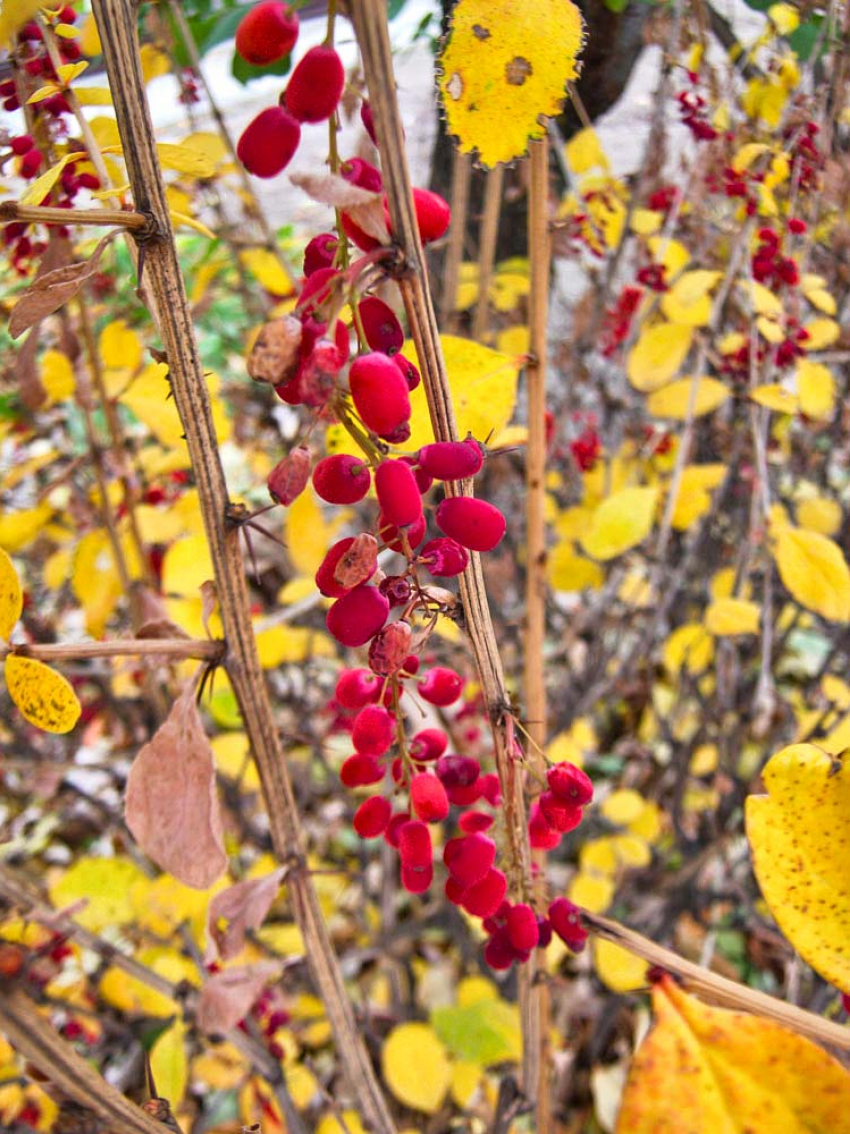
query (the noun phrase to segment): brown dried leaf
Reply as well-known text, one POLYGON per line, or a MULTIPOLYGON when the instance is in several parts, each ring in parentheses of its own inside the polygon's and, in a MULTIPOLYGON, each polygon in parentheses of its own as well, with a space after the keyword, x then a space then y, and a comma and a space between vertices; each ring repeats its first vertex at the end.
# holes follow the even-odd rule
POLYGON ((209 962, 220 958, 227 961, 237 955, 244 946, 247 930, 260 928, 279 890, 287 871, 286 867, 281 867, 270 874, 238 883, 215 895, 210 904, 208 914, 208 935, 210 943, 205 960, 209 962))
POLYGON ((375 198, 368 203, 352 206, 345 210, 347 214, 359 228, 382 244, 388 244, 392 241, 388 225, 383 200, 375 198))
POLYGON ((176 638, 189 639, 190 635, 170 619, 155 619, 146 622, 140 626, 136 632, 135 637, 141 639, 172 639, 176 638))
POLYGON ((281 962, 268 961, 222 971, 211 976, 202 989, 197 1008, 197 1023, 202 1031, 208 1033, 222 1033, 234 1027, 245 1017, 270 981, 278 978, 282 970, 281 962))
POLYGON ((302 334, 301 321, 288 315, 269 322, 262 327, 251 349, 247 362, 247 369, 250 376, 257 381, 264 381, 276 386, 291 380, 297 372, 300 360, 300 349, 302 334))
POLYGON ((334 579, 341 587, 352 588, 371 578, 374 573, 378 556, 378 543, 374 536, 367 533, 359 533, 352 544, 339 560, 334 569, 334 579))
POLYGON ((45 401, 47 396, 39 374, 36 359, 39 342, 39 326, 35 325, 18 352, 14 365, 14 377, 22 403, 30 410, 38 409, 45 401))
POLYGON ((116 233, 111 231, 101 239, 88 261, 69 264, 39 276, 23 293, 17 301, 10 317, 9 330, 12 338, 16 338, 24 331, 54 312, 76 295, 86 281, 96 270, 102 253, 116 233))
POLYGON ((128 775, 125 810, 127 825, 141 848, 163 869, 188 886, 206 890, 227 868, 227 857, 224 850, 221 818, 216 791, 213 755, 195 701, 195 682, 189 682, 175 703, 165 721, 138 754, 128 775))
POLYGON ((305 191, 313 200, 336 208, 348 210, 356 206, 362 206, 373 202, 380 204, 381 195, 353 184, 340 176, 332 174, 293 174, 290 179, 292 183, 305 191))

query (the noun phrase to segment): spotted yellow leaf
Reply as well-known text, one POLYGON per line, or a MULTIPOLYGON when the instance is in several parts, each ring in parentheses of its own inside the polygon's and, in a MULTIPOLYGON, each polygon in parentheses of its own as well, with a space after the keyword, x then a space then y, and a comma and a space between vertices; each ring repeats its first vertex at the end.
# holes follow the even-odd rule
POLYGON ((616 1126, 616 1134, 730 1134, 747 1131, 776 1134, 850 1134, 850 1077, 841 1064, 817 1045, 774 1022, 740 1012, 706 1006, 680 989, 668 975, 653 987, 654 1025, 632 1060, 616 1126))
POLYGON ((577 76, 576 59, 583 42, 582 18, 577 7, 568 0, 525 0, 520 6, 513 0, 460 0, 453 12, 449 38, 439 58, 440 75, 439 83, 449 131, 457 137, 462 153, 477 151, 480 162, 489 167, 521 157, 526 151, 529 140, 545 136, 544 117, 557 115, 564 99, 566 84, 577 76))
POLYGON ((20 617, 23 607, 23 597, 19 579, 13 563, 5 551, 0 548, 0 639, 8 640, 12 630, 20 617))
POLYGON ((850 843, 850 762, 836 760, 813 744, 794 744, 775 754, 766 765, 762 776, 768 794, 748 797, 746 804, 746 825, 756 876, 770 911, 796 951, 829 982, 850 993, 850 878, 847 871, 847 848, 850 843))
POLYGON ((72 686, 61 674, 37 660, 12 654, 7 657, 5 663, 5 677, 9 695, 25 719, 42 730, 54 733, 65 733, 74 729, 81 712, 81 707, 72 686))

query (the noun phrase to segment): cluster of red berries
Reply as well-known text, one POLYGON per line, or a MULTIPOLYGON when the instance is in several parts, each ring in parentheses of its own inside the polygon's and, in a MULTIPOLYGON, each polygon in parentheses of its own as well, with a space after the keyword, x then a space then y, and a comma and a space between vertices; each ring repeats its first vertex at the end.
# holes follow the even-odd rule
POLYGON ((644 294, 643 288, 629 285, 623 288, 614 306, 606 310, 601 349, 604 357, 611 358, 629 338, 634 320, 644 294))
MULTIPOLYGON (((718 132, 709 122, 707 116, 707 102, 703 96, 691 90, 677 92, 676 99, 679 105, 680 120, 688 129, 696 141, 711 141, 717 138, 718 132)), ((697 81, 698 77, 692 74, 692 81, 697 81)))
POLYGON ((569 449, 575 463, 580 472, 586 472, 592 470, 602 453, 602 445, 597 429, 597 423, 595 415, 587 414, 586 423, 580 434, 570 442, 569 449))
POLYGON ((776 289, 786 286, 796 286, 800 279, 798 266, 793 259, 782 254, 780 246, 780 238, 776 231, 769 227, 762 227, 758 233, 759 243, 752 257, 751 268, 754 280, 776 289))
POLYGON ((825 165, 825 158, 816 141, 820 128, 816 122, 806 121, 801 127, 787 126, 783 132, 789 158, 794 166, 794 174, 798 193, 806 194, 818 190, 821 180, 821 173, 825 165))

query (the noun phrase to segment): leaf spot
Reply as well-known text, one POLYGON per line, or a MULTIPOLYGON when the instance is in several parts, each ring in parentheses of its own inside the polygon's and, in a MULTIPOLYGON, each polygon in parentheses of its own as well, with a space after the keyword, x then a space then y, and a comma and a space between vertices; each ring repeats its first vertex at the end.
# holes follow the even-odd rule
POLYGON ((516 56, 506 64, 505 71, 505 77, 508 84, 516 86, 522 86, 533 71, 532 65, 529 60, 521 56, 516 56))

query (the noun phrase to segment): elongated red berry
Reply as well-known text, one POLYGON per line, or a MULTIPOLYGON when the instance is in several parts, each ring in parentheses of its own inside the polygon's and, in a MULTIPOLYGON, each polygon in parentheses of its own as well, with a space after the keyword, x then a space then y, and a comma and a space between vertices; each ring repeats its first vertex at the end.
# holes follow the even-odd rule
POLYGON ((312 238, 306 246, 304 254, 303 271, 305 276, 308 277, 318 270, 332 268, 338 245, 338 238, 336 234, 330 233, 320 233, 312 238))
POLYGON ((336 109, 343 91, 345 80, 343 64, 338 54, 332 47, 320 45, 310 49, 299 62, 291 76, 284 95, 285 105, 290 114, 301 122, 316 123, 328 119, 336 109))
POLYGON ((362 459, 351 454, 338 453, 324 458, 318 463, 313 471, 313 485, 318 495, 331 504, 350 504, 361 500, 367 493, 371 483, 371 475, 368 467, 362 459))
POLYGON ((361 838, 374 838, 384 833, 390 820, 391 812, 391 804, 384 796, 376 795, 368 798, 362 802, 355 813, 352 823, 355 830, 361 838))
POLYGON ((426 772, 422 772, 413 776, 410 784, 410 796, 412 809, 418 817, 426 823, 441 822, 447 817, 449 810, 449 802, 445 789, 440 781, 436 776, 426 772))
POLYGON ((495 548, 504 536, 506 528, 505 518, 498 508, 484 500, 463 496, 449 497, 442 501, 437 510, 435 518, 437 525, 443 533, 470 550, 486 552, 495 548))
POLYGON ((451 212, 448 203, 439 195, 426 189, 414 188, 413 193, 415 213, 421 241, 425 244, 440 238, 447 231, 451 217, 451 212))
POLYGON ((519 951, 527 951, 536 947, 539 940, 539 927, 536 915, 530 906, 524 903, 518 903, 508 910, 506 916, 506 930, 512 946, 519 951))
POLYGON ((444 847, 443 860, 450 873, 464 889, 485 877, 495 861, 496 846, 493 841, 482 834, 475 833, 462 837, 450 839, 444 847))
POLYGON ((471 439, 466 441, 456 442, 436 442, 425 446, 419 451, 418 458, 420 466, 431 476, 440 480, 458 480, 475 476, 480 470, 483 464, 483 454, 478 443, 471 439))
POLYGON ((345 760, 340 770, 340 780, 347 787, 351 788, 370 785, 379 782, 384 778, 384 770, 379 763, 377 758, 371 754, 355 753, 345 760))
POLYGON ((411 411, 408 386, 402 373, 390 358, 378 352, 372 352, 360 356, 353 361, 349 373, 349 382, 354 405, 367 428, 382 437, 390 433, 409 420, 411 411))
POLYGON ((403 861, 400 873, 400 879, 403 887, 407 892, 416 894, 426 892, 430 887, 433 881, 433 864, 429 863, 421 867, 409 867, 403 861))
POLYGON ((410 814, 405 811, 393 814, 387 826, 384 836, 386 843, 395 849, 398 849, 400 832, 406 823, 410 821, 410 814))
POLYGON ((552 791, 546 791, 540 795, 539 800, 540 808, 547 822, 551 828, 562 833, 566 833, 578 827, 582 818, 582 808, 569 801, 557 796, 552 791))
POLYGON ((375 165, 359 157, 352 157, 341 163, 339 172, 343 179, 352 184, 371 192, 380 192, 383 187, 382 175, 375 165))
POLYGON ((381 694, 381 685, 374 673, 364 668, 342 670, 338 679, 334 695, 337 702, 344 708, 356 710, 376 701, 381 694))
POLYGON ((237 29, 235 45, 239 55, 249 63, 259 66, 278 61, 290 53, 298 37, 299 23, 297 15, 284 3, 279 0, 267 0, 255 7, 243 17, 237 29))
POLYGON ((404 865, 411 867, 423 867, 431 863, 433 855, 431 837, 427 824, 419 820, 409 820, 398 831, 398 851, 404 865))
POLYGON ((464 681, 460 675, 447 667, 433 667, 417 685, 418 692, 422 698, 432 704, 445 707, 450 705, 457 701, 462 692, 464 681))
POLYGON ((579 908, 567 899, 563 897, 558 897, 550 904, 548 915, 551 926, 554 931, 572 951, 579 952, 583 949, 589 933, 581 924, 579 908))
POLYGON ((271 497, 275 502, 288 506, 294 502, 304 489, 309 479, 311 458, 309 447, 297 446, 274 467, 267 480, 267 486, 271 497))
POLYGON ((350 648, 362 646, 381 630, 389 611, 389 603, 376 587, 366 584, 362 584, 335 601, 327 613, 326 622, 328 630, 339 643, 350 648))
POLYGON ((446 536, 428 541, 421 549, 419 558, 430 573, 437 577, 453 577, 461 574, 468 564, 469 560, 468 552, 456 541, 446 536))
POLYGON ((389 750, 395 740, 395 718, 383 705, 368 705, 360 710, 354 720, 352 730, 352 741, 356 750, 360 752, 366 752, 376 756, 381 756, 389 750))
POLYGON ((561 832, 551 827, 546 818, 537 799, 532 803, 529 815, 529 839, 530 845, 533 849, 548 850, 554 849, 560 844, 562 836, 561 832))
POLYGON ((559 798, 567 800, 578 806, 582 806, 591 802, 593 797, 593 786, 592 782, 585 772, 570 762, 565 761, 551 767, 547 772, 547 780, 550 791, 559 798))
POLYGON ((409 390, 414 390, 420 385, 421 377, 418 368, 403 355, 399 353, 392 356, 394 362, 401 371, 407 382, 409 390))
POLYGON ((337 564, 354 543, 354 537, 346 537, 332 545, 326 554, 315 575, 315 580, 320 593, 326 597, 339 598, 352 588, 340 585, 335 579, 334 575, 337 564))
POLYGON ((404 333, 400 323, 392 308, 377 296, 366 296, 358 305, 358 312, 366 341, 370 349, 389 355, 395 355, 402 347, 404 340, 404 333))
POLYGON ((421 543, 426 533, 427 522, 423 513, 411 526, 401 530, 380 514, 378 521, 378 533, 381 540, 391 549, 401 554, 406 554, 407 549, 414 551, 421 543), (404 532, 407 548, 402 540, 402 530, 404 532))
POLYGON ((494 818, 481 811, 471 810, 463 812, 459 817, 458 822, 459 829, 468 834, 477 833, 482 833, 488 830, 493 826, 494 818))
POLYGON ((418 520, 422 514, 422 501, 413 471, 409 465, 402 461, 389 459, 381 462, 375 471, 375 488, 383 517, 397 528, 407 528, 418 520))
POLYGON ((299 144, 301 131, 299 123, 280 106, 266 108, 256 116, 243 132, 237 145, 237 156, 249 173, 261 178, 272 178, 282 172, 290 162, 299 144))
POLYGON ((495 932, 486 942, 484 950, 484 960, 492 968, 498 971, 508 970, 518 958, 515 949, 511 943, 506 929, 502 927, 495 932))
POLYGON ((492 867, 483 878, 473 884, 464 891, 462 901, 463 908, 469 913, 482 918, 489 917, 497 911, 504 900, 507 889, 507 880, 505 875, 502 871, 492 867))

